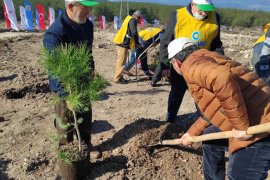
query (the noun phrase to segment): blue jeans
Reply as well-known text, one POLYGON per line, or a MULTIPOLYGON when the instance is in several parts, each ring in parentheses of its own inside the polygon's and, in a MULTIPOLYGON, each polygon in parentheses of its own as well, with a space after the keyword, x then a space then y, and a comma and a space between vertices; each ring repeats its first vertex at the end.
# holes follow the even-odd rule
MULTIPOLYGON (((137 49, 139 50, 134 49, 131 53, 130 58, 131 59, 127 60, 124 68, 125 70, 129 71, 133 65, 134 65, 137 58, 144 50, 145 49, 137 49)), ((149 68, 147 62, 147 55, 145 52, 142 56, 141 60, 140 58, 142 70, 145 72, 143 73, 147 73, 149 70, 149 68)))
MULTIPOLYGON (((267 137, 247 147, 242 149, 241 149, 229 155, 228 176, 230 180, 261 180, 266 179, 268 172, 270 168, 270 136, 267 137)), ((203 142, 203 162, 204 178, 207 180, 225 180, 225 160, 226 160, 224 155, 228 148, 228 140, 213 140, 203 142)), ((204 134, 212 133, 221 131, 218 128, 212 125, 205 129, 204 134)))

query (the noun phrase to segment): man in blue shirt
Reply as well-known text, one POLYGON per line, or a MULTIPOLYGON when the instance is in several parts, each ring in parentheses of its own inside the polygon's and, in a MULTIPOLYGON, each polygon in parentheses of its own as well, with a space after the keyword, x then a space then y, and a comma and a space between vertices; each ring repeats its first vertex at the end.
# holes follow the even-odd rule
MULTIPOLYGON (((65 46, 69 44, 78 45, 84 43, 87 45, 90 51, 90 55, 92 52, 93 34, 93 26, 92 22, 88 18, 92 7, 100 3, 88 0, 65 0, 65 11, 57 19, 45 33, 43 41, 44 47, 49 50, 57 47, 63 45, 65 46)), ((60 120, 55 121, 55 125, 57 129, 57 133, 61 138, 58 145, 64 145, 73 141, 74 128, 70 127, 67 129, 61 129, 60 124, 65 124, 74 122, 74 119, 67 115, 69 112, 70 108, 67 101, 62 100, 55 105, 55 112, 59 119, 60 120), (60 123, 57 121, 61 121, 60 123)), ((82 123, 79 125, 82 141, 87 144, 90 149, 91 147, 91 135, 92 110, 90 106, 89 111, 82 113, 77 113, 78 117, 84 119, 82 123)), ((54 92, 56 96, 63 97, 66 93, 63 89, 60 82, 56 79, 49 77, 49 86, 52 92, 54 92)), ((90 61, 93 62, 90 66, 93 71, 95 67, 94 61, 90 61)), ((91 154, 98 154, 98 152, 95 152, 91 154)), ((92 54, 89 58, 93 59, 92 54)))

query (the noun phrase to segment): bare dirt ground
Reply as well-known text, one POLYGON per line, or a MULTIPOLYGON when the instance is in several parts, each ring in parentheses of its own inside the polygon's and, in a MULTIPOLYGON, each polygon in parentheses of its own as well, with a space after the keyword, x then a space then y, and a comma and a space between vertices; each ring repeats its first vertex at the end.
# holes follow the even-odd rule
MULTIPOLYGON (((107 30, 103 31, 96 30, 93 51, 97 71, 105 77, 110 83, 103 95, 101 100, 93 104, 92 144, 103 153, 103 158, 92 163, 92 171, 89 179, 186 179, 203 179, 200 144, 195 144, 192 148, 176 147, 167 147, 157 149, 151 154, 145 146, 155 143, 160 139, 169 139, 178 138, 179 134, 183 134, 197 117, 194 105, 189 93, 187 93, 179 113, 177 126, 164 123, 167 106, 167 99, 170 88, 168 84, 161 82, 161 87, 151 88, 148 80, 121 85, 113 83, 113 78, 116 60, 116 47, 113 43, 114 31, 107 30)), ((28 33, 2 32, 0 36, 0 157, 0 179, 60 179, 57 162, 49 137, 56 133, 53 124, 53 108, 52 97, 48 87, 47 77, 39 64, 41 52, 43 33, 28 33)), ((262 32, 257 29, 238 29, 222 30, 222 34, 226 55, 247 65, 250 58, 251 49, 252 45, 262 32)), ((158 47, 148 55, 151 62, 158 47)))

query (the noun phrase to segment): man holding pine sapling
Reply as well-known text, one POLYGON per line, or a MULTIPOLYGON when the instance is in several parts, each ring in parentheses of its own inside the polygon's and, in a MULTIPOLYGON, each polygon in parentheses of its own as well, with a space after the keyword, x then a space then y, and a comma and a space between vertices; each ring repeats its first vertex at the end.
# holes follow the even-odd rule
MULTIPOLYGON (((79 47, 81 44, 85 44, 90 52, 89 57, 91 60, 90 66, 91 72, 88 73, 93 73, 95 68, 93 59, 92 54, 93 32, 93 24, 88 18, 91 11, 91 7, 96 5, 100 3, 95 1, 85 0, 65 0, 65 10, 51 26, 45 33, 43 41, 44 46, 47 50, 51 51, 57 47, 62 46, 67 46, 71 44, 79 47)), ((74 127, 63 128, 61 125, 71 124, 75 123, 73 117, 68 115, 73 109, 70 105, 69 101, 63 100, 67 93, 62 86, 60 81, 56 78, 49 77, 49 85, 52 92, 55 93, 55 96, 59 96, 61 100, 55 105, 55 112, 58 118, 55 119, 55 127, 57 128, 57 132, 60 139, 59 142, 59 146, 64 145, 69 143, 73 141, 74 127)), ((83 121, 79 125, 80 135, 83 142, 91 149, 91 133, 92 111, 91 106, 87 111, 83 112, 75 112, 79 118, 83 118, 83 121)), ((101 155, 98 151, 93 151, 89 154, 92 159, 97 158, 101 155)))

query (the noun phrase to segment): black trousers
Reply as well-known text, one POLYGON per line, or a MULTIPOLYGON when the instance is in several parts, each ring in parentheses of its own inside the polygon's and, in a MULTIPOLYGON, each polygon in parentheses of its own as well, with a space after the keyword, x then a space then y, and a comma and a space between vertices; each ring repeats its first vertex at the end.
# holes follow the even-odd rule
POLYGON ((174 121, 176 117, 181 104, 185 93, 187 89, 187 85, 183 77, 176 72, 173 67, 171 67, 170 72, 170 76, 171 90, 169 96, 168 102, 167 117, 167 121, 171 121, 170 122, 174 121))
MULTIPOLYGON (((64 145, 73 141, 73 137, 76 132, 76 131, 73 125, 74 121, 73 115, 71 111, 69 110, 68 109, 64 100, 60 100, 60 102, 56 104, 55 105, 55 111, 56 115, 55 122, 55 126, 57 130, 57 133, 60 139, 59 141, 59 145, 64 145)), ((76 113, 77 119, 83 119, 82 123, 78 125, 80 131, 81 139, 90 149, 91 145, 91 129, 92 117, 92 113, 91 104, 88 110, 88 111, 81 113, 76 113)))
POLYGON ((155 70, 154 74, 152 78, 152 84, 155 84, 162 79, 162 70, 161 63, 159 63, 155 70))

